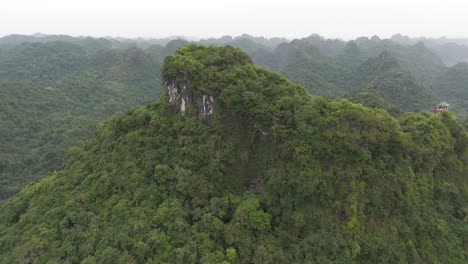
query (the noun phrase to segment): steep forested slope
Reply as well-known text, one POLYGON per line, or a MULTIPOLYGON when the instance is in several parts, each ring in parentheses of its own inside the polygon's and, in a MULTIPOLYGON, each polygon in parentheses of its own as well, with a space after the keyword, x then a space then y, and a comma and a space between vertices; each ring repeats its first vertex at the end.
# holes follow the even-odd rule
MULTIPOLYGON (((400 45, 389 40, 381 40, 376 37, 370 39, 366 38, 360 38, 354 41, 328 40, 317 35, 313 35, 307 38, 299 39, 278 45, 272 52, 252 52, 252 48, 246 50, 256 63, 269 68, 285 76, 294 82, 304 86, 311 94, 325 96, 331 98, 342 98, 354 92, 367 85, 373 85, 373 81, 384 71, 393 68, 401 68, 401 74, 395 74, 385 79, 392 78, 400 85, 405 84, 404 90, 414 94, 425 93, 422 97, 422 104, 410 106, 410 111, 419 111, 431 108, 435 99, 425 87, 431 87, 436 79, 445 68, 441 60, 423 45, 419 44, 408 46, 400 45), (414 91, 409 91, 414 87, 414 91), (401 81, 398 77, 402 77, 401 81)), ((407 99, 407 94, 402 96, 407 99)))
POLYGON ((381 108, 386 110, 393 115, 397 115, 403 112, 385 99, 383 94, 374 86, 365 86, 345 98, 354 103, 359 103, 367 107, 376 108, 381 108))
POLYGON ((360 38, 355 41, 356 43, 367 57, 375 57, 387 50, 397 61, 403 69, 408 70, 411 74, 415 76, 417 80, 427 86, 430 86, 437 76, 437 74, 444 70, 445 67, 442 61, 430 50, 422 43, 417 43, 413 45, 406 46, 387 40, 360 38))
MULTIPOLYGON (((416 79, 409 71, 402 69, 396 60, 389 52, 383 51, 378 57, 369 59, 363 63, 355 70, 353 82, 355 87, 360 87, 369 85, 375 88, 384 100, 393 105, 401 112, 406 112, 410 111, 417 112, 423 110, 430 111, 437 102, 436 97, 432 95, 430 90, 426 88, 416 80, 416 79)), ((361 93, 359 91, 354 93, 361 93)))
MULTIPOLYGON (((19 185, 41 177, 50 170, 59 168, 66 148, 90 136, 97 123, 116 112, 141 103, 160 94, 160 82, 157 74, 160 62, 178 48, 190 43, 180 39, 162 39, 158 40, 75 37, 56 35, 38 35, 30 36, 12 35, 0 39, 0 81, 4 87, 2 102, 3 116, 1 122, 9 125, 1 128, 5 136, 2 144, 0 178, 2 182, 0 197, 4 197, 17 190, 19 185), (23 91, 35 90, 17 101, 10 93, 16 85, 23 91), (51 133, 58 126, 65 126, 70 133, 51 133), (70 113, 68 121, 63 121, 60 113, 70 113), (18 142, 12 139, 16 133, 23 143, 15 147, 18 142), (43 159, 47 154, 55 162, 50 162, 43 159), (47 91, 47 97, 35 93, 47 91), (45 125, 40 126, 30 125, 38 122, 45 125), (60 143, 54 146, 48 144, 55 141, 60 143), (36 96, 43 99, 34 102, 36 96), (38 151, 38 144, 44 146, 38 151), (71 127, 81 127, 77 131, 71 127), (48 152, 63 153, 58 155, 48 152)), ((243 35, 235 38, 227 36, 217 39, 202 40, 201 43, 241 47, 257 64, 267 67, 285 76, 296 83, 303 86, 312 94, 333 98, 354 97, 356 102, 369 102, 367 86, 374 87, 381 98, 402 111, 430 110, 436 101, 447 101, 458 115, 465 116, 468 111, 466 89, 468 82, 463 79, 464 69, 462 63, 449 69, 425 45, 412 42, 402 45, 375 37, 371 38, 360 38, 353 41, 331 40, 315 35, 291 41, 279 38, 266 38, 243 35), (383 53, 392 58, 391 67, 381 67, 383 53)))
POLYGON ((88 53, 82 47, 64 43, 26 43, 16 47, 15 51, 9 52, 7 58, 0 60, 0 120, 0 200, 18 191, 21 187, 33 180, 39 179, 61 167, 66 150, 71 146, 78 145, 92 136, 99 123, 119 111, 125 111, 160 95, 159 62, 154 60, 145 51, 135 48, 122 51, 104 50, 88 53))
POLYGON ((467 244, 467 133, 449 112, 438 116, 430 113, 406 114, 398 121, 383 110, 370 109, 341 100, 335 101, 307 95, 304 89, 269 71, 254 65, 243 51, 229 47, 207 47, 188 45, 166 59, 163 68, 163 78, 168 90, 158 103, 138 108, 109 120, 83 148, 73 148, 66 162, 65 168, 0 204, 0 258, 3 263, 40 263, 57 262, 80 263, 332 263, 368 262, 373 263, 463 263, 468 257, 467 244))
POLYGON ((433 86, 433 93, 439 96, 446 98, 447 101, 450 102, 450 109, 460 114, 461 116, 468 117, 468 63, 459 63, 449 68, 440 74, 439 77, 433 86))

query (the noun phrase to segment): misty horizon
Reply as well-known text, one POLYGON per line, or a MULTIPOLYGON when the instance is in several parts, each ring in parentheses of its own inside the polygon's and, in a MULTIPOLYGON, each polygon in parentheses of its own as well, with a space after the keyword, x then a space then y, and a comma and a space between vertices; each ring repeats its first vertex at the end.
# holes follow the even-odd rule
POLYGON ((382 40, 398 37, 408 38, 414 40, 422 39, 433 40, 468 40, 468 35, 465 37, 450 37, 443 35, 438 37, 418 36, 412 36, 399 33, 392 34, 389 36, 382 36, 377 34, 358 36, 354 38, 347 39, 339 37, 328 37, 328 36, 313 32, 307 35, 295 38, 290 38, 283 36, 273 36, 255 35, 247 33, 243 33, 238 35, 229 35, 227 34, 218 36, 202 37, 194 35, 183 35, 177 34, 165 36, 151 36, 147 37, 143 36, 127 37, 129 36, 97 35, 75 35, 63 33, 50 34, 41 32, 36 32, 29 34, 24 34, 14 33, 0 36, 0 38, 19 36, 38 37, 36 38, 55 36, 66 36, 76 38, 114 39, 131 40, 135 40, 139 39, 146 40, 156 40, 169 39, 167 40, 181 39, 189 41, 196 41, 214 39, 219 39, 229 37, 233 39, 245 37, 249 37, 271 39, 285 39, 288 41, 292 41, 296 39, 301 39, 316 36, 329 40, 352 41, 361 38, 365 38, 370 39, 374 37, 377 37, 382 40))
POLYGON ((130 2, 122 0, 97 2, 89 0, 84 0, 76 3, 54 0, 34 1, 21 0, 5 3, 1 8, 6 11, 0 17, 0 36, 7 36, 12 34, 31 35, 37 32, 50 35, 58 35, 127 38, 167 38, 175 36, 184 36, 197 39, 218 38, 226 35, 239 36, 245 33, 252 36, 279 37, 290 39, 304 38, 315 32, 329 39, 341 39, 346 40, 355 39, 362 36, 369 37, 376 35, 382 38, 388 38, 397 33, 414 38, 424 37, 429 38, 468 38, 465 28, 468 28, 468 17, 464 14, 468 6, 466 2, 456 0, 438 1, 434 0, 422 1, 387 0, 377 1, 362 0, 352 1, 335 0, 323 1, 313 1, 293 0, 288 2, 263 0, 252 2, 246 0, 228 1, 200 0, 195 2, 184 0, 168 2, 141 0, 130 2))

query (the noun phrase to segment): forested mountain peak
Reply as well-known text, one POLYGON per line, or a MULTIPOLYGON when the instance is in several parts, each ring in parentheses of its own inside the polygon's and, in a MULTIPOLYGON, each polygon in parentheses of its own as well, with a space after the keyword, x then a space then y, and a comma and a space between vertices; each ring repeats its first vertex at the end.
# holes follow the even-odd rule
POLYGON ((0 203, 0 263, 24 262, 29 263, 67 262, 74 263, 261 263, 361 262, 462 263, 466 258, 467 187, 466 182, 468 135, 452 114, 409 113, 397 120, 382 109, 369 109, 344 100, 334 101, 308 95, 303 88, 270 71, 254 65, 246 54, 234 47, 211 47, 187 45, 165 59, 161 74, 169 89, 158 103, 136 108, 105 123, 85 146, 70 150, 64 168, 38 183, 27 187, 19 194, 0 203), (206 95, 215 97, 209 124, 201 116, 197 99, 206 95), (182 98, 186 103, 185 112, 181 108, 182 98))
POLYGON ((399 62, 395 58, 389 51, 385 50, 380 53, 377 57, 369 58, 358 67, 356 71, 358 78, 354 79, 360 84, 370 83, 378 77, 385 73, 387 71, 393 69, 401 69, 399 62))
MULTIPOLYGON (((3 165, 0 171, 0 199, 12 194, 20 185, 42 177, 49 171, 59 168, 66 148, 79 142, 71 140, 63 145, 64 129, 69 133, 80 135, 80 140, 90 136, 98 121, 116 112, 155 97, 147 95, 160 94, 159 67, 164 59, 189 42, 178 38, 150 39, 138 39, 78 37, 58 35, 23 36, 17 35, 0 38, 0 75, 3 98, 0 103, 0 120, 4 138, 0 143, 4 153, 0 158, 3 165), (28 102, 28 98, 10 96, 16 86, 18 91, 28 90, 41 91, 51 99, 46 100, 47 111, 42 111, 43 107, 28 102), (39 120, 37 114, 46 119, 40 121, 48 124, 52 119, 57 126, 51 125, 37 126, 29 120, 39 120), (65 123, 59 113, 68 113, 65 109, 74 109, 65 123), (92 95, 93 100, 89 100, 90 95, 97 92, 100 96, 92 95), (51 147, 48 142, 61 142, 51 147), (84 119, 79 113, 90 114, 84 119), (58 102, 64 101, 63 96, 68 103, 62 105, 58 102), (131 90, 139 99, 130 95, 131 90), (35 173, 27 172, 35 167, 35 173), (133 100, 122 100, 131 96, 133 100)), ((405 111, 430 110, 434 102, 446 101, 451 104, 451 110, 461 117, 468 114, 467 86, 468 69, 461 64, 447 68, 434 53, 434 46, 425 40, 424 45, 416 45, 417 41, 404 45, 388 40, 373 40, 366 38, 350 41, 326 38, 316 35, 292 41, 280 38, 267 38, 244 35, 235 38, 227 36, 198 42, 209 45, 230 45, 240 48, 250 56, 255 63, 273 70, 305 88, 313 95, 320 95, 335 99, 359 93, 364 98, 381 95, 383 99, 405 111), (397 67, 393 60, 385 61, 378 56, 387 50, 401 67, 397 67), (359 92, 359 88, 373 86, 379 93, 365 89, 359 92), (394 70, 381 70, 393 66, 394 70), (429 92, 440 98, 435 99, 429 92)), ((203 104, 203 95, 198 99, 200 110, 203 104)), ((447 51, 453 50, 451 45, 442 47, 447 51)), ((451 54, 458 59, 458 51, 451 54)), ((180 105, 174 106, 180 110, 180 105)))
POLYGON ((243 52, 239 48, 229 47, 206 47, 193 45, 189 45, 180 49, 174 54, 166 58, 162 67, 162 72, 163 80, 168 89, 169 101, 183 116, 188 108, 193 107, 198 118, 205 121, 209 121, 213 113, 214 104, 218 97, 222 92, 226 85, 220 77, 230 71, 235 67, 240 67, 246 64, 252 64, 251 59, 243 52), (209 56, 206 55, 209 51, 209 56))
POLYGON ((273 49, 275 48, 282 43, 286 43, 290 41, 289 40, 285 38, 279 37, 265 38, 267 37, 261 37, 252 36, 247 34, 243 34, 239 36, 234 38, 234 41, 238 41, 243 39, 247 39, 257 44, 265 47, 269 49, 273 49))
POLYGON ((393 68, 400 67, 397 60, 389 51, 385 50, 379 54, 378 59, 381 64, 379 68, 382 70, 385 70, 393 68))
MULTIPOLYGON (((419 111, 423 110, 427 111, 431 109, 437 100, 435 96, 432 95, 430 90, 423 86, 414 76, 411 72, 401 67, 397 59, 393 56, 391 52, 384 50, 378 57, 370 58, 359 67, 356 72, 358 76, 356 86, 360 86, 369 84, 379 91, 379 94, 389 103, 394 105, 401 111, 419 111)), ((353 98, 360 97, 365 94, 367 96, 375 94, 366 89, 358 92, 353 98)), ((366 99, 367 103, 374 100, 366 99)), ((383 108, 391 109, 388 105, 383 108)), ((370 107, 376 103, 370 103, 370 107)))

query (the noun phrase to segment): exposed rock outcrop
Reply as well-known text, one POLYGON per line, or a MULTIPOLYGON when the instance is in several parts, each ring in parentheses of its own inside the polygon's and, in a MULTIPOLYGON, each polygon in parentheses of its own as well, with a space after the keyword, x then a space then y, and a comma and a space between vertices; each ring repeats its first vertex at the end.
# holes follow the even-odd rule
POLYGON ((168 90, 169 103, 173 108, 174 111, 186 117, 191 116, 195 116, 204 123, 210 125, 215 109, 215 105, 229 82, 234 82, 234 80, 228 80, 233 77, 228 72, 236 73, 235 68, 253 64, 249 56, 243 52, 238 48, 230 47, 216 48, 192 45, 188 45, 181 48, 173 55, 166 57, 161 68, 163 80, 168 90), (190 56, 183 56, 184 53, 191 54, 190 56))
POLYGON ((186 110, 187 104, 189 101, 189 95, 187 87, 188 86, 184 83, 179 83, 174 80, 165 83, 168 89, 169 98, 169 102, 171 105, 175 105, 179 109, 181 114, 184 115, 186 110))
POLYGON ((196 107, 196 114, 198 119, 206 123, 210 123, 214 110, 215 95, 205 94, 200 95, 196 95, 190 91, 190 84, 187 79, 188 78, 183 78, 183 81, 170 80, 166 80, 166 85, 168 90, 169 98, 169 103, 174 106, 175 109, 180 112, 180 114, 184 116, 190 103, 196 107))

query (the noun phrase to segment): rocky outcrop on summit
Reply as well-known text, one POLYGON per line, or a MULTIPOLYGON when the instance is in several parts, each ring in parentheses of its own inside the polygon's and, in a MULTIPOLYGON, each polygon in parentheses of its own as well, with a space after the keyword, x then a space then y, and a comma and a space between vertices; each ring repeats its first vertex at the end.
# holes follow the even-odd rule
POLYGON ((195 48, 202 50, 210 48, 208 47, 189 45, 177 53, 166 58, 162 68, 162 74, 164 82, 168 90, 169 104, 178 112, 183 116, 194 113, 188 109, 194 109, 197 118, 207 124, 211 123, 211 119, 214 113, 215 103, 227 84, 219 77, 222 72, 229 71, 234 67, 248 64, 252 64, 251 59, 237 48, 231 47, 226 47, 222 49, 215 49, 211 48, 211 56, 207 58, 199 55, 197 52, 193 52, 188 56, 181 58, 185 52, 189 53, 195 48))

